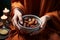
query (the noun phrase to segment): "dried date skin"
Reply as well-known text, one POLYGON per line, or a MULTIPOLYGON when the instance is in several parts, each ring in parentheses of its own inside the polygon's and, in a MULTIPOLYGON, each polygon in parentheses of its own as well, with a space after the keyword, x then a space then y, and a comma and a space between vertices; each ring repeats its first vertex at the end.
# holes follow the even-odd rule
POLYGON ((35 20, 34 24, 37 24, 38 22, 39 21, 35 20))
POLYGON ((35 28, 37 26, 34 25, 30 25, 31 28, 35 28))
POLYGON ((23 22, 22 26, 27 27, 31 27, 32 28, 36 27, 36 26, 38 22, 35 18, 31 17, 27 18, 29 17, 25 17, 24 19, 23 17, 23 22))
POLYGON ((34 24, 35 18, 33 18, 31 19, 33 20, 28 23, 29 25, 34 24))
POLYGON ((30 27, 29 23, 28 25, 27 23, 27 27, 30 27))
POLYGON ((28 23, 28 21, 23 21, 26 23, 28 23))
POLYGON ((26 23, 24 23, 24 27, 26 27, 26 23))
POLYGON ((29 18, 29 22, 30 21, 33 19, 29 18))

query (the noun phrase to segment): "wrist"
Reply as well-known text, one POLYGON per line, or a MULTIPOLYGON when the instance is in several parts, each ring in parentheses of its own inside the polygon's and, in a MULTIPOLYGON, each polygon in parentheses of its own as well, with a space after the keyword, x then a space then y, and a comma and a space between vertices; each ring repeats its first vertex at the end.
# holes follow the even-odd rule
POLYGON ((58 11, 55 11, 51 12, 44 14, 47 15, 51 17, 52 18, 53 17, 57 17, 58 15, 58 11))
POLYGON ((14 10, 14 14, 20 14, 22 12, 18 9, 20 8, 15 8, 14 10))
POLYGON ((50 20, 52 18, 48 15, 45 15, 46 19, 46 20, 50 20))
POLYGON ((18 13, 15 11, 19 9, 18 8, 14 8, 13 13, 14 11, 14 15, 18 13))

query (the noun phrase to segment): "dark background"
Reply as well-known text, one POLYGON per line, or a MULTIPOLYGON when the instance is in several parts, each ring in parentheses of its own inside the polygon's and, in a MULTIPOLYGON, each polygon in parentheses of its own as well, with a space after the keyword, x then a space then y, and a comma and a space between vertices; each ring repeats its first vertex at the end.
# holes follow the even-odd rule
POLYGON ((0 16, 4 15, 3 14, 3 11, 5 7, 9 9, 9 11, 11 7, 11 3, 10 0, 0 0, 0 16))

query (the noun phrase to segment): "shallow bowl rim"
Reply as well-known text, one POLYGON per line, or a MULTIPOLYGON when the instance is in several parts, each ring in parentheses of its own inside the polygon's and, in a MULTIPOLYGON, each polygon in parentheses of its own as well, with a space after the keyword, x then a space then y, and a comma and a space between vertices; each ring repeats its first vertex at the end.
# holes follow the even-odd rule
MULTIPOLYGON (((18 25, 23 28, 28 29, 33 29, 40 28, 40 25, 34 28, 27 27, 23 27, 23 26, 19 24, 19 20, 18 23, 18 25)), ((38 20, 39 18, 39 22, 40 20, 40 18, 38 16, 34 15, 25 15, 21 17, 23 17, 23 18, 27 16, 33 16, 37 18, 38 20)), ((42 24, 40 22, 39 23, 42 24)))

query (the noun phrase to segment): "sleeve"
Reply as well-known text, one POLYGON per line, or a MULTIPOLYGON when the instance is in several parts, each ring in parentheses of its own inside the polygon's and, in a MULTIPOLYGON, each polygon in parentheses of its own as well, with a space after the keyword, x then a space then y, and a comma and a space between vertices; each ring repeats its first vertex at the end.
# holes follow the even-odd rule
POLYGON ((53 5, 56 5, 54 6, 53 6, 51 10, 52 10, 52 12, 46 13, 48 15, 52 17, 59 18, 60 16, 60 12, 59 14, 60 10, 60 0, 56 0, 56 1, 53 5), (57 4, 55 4, 55 3, 56 3, 57 4))
POLYGON ((21 9, 24 13, 25 11, 25 9, 23 5, 19 2, 15 1, 16 2, 12 2, 11 5, 12 8, 11 11, 12 9, 11 14, 13 17, 14 13, 15 12, 13 12, 16 7, 17 9, 17 10, 21 11, 21 9))
POLYGON ((24 6, 19 2, 15 2, 11 3, 11 5, 12 9, 17 8, 19 8, 23 10, 24 8, 24 6))
POLYGON ((58 14, 59 11, 54 11, 52 12, 46 13, 46 15, 50 15, 48 16, 52 17, 55 16, 53 17, 58 17, 59 12, 58 14))
POLYGON ((56 11, 48 13, 45 15, 49 15, 51 17, 49 23, 48 21, 48 25, 55 29, 56 30, 58 31, 56 32, 60 32, 60 11, 56 11))

